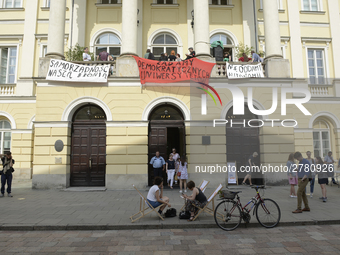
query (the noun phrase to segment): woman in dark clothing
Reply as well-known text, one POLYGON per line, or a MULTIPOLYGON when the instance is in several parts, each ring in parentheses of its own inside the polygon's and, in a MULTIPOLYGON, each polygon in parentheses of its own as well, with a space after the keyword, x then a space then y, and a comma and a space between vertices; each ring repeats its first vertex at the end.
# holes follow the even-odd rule
POLYGON ((159 61, 168 61, 168 57, 164 55, 166 54, 164 53, 162 53, 159 59, 159 61))
POLYGON ((170 55, 169 58, 170 61, 176 61, 177 59, 176 54, 174 50, 172 50, 170 55))
POLYGON ((195 187, 195 183, 193 181, 189 181, 187 185, 188 189, 194 192, 192 194, 191 196, 188 196, 184 194, 183 195, 184 198, 187 199, 185 210, 190 212, 191 214, 191 216, 189 220, 187 221, 191 221, 194 219, 195 211, 197 210, 196 206, 197 207, 203 208, 207 203, 207 199, 203 192, 199 189, 200 188, 195 187))

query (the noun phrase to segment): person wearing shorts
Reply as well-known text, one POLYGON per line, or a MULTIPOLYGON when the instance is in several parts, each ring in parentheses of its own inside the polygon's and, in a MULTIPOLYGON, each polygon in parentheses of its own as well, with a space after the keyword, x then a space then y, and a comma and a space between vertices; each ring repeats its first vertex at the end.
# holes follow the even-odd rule
POLYGON ((158 213, 162 215, 162 213, 166 206, 172 207, 171 206, 169 203, 169 198, 165 196, 163 196, 163 180, 161 177, 157 176, 154 180, 154 184, 150 189, 147 196, 147 200, 151 205, 154 209, 155 208, 163 204, 158 211, 158 213))
POLYGON ((327 194, 326 185, 328 185, 328 173, 322 172, 322 169, 324 169, 323 165, 325 164, 321 158, 322 157, 317 156, 315 161, 316 165, 316 169, 318 170, 318 184, 320 184, 321 189, 322 193, 322 197, 319 198, 322 200, 324 201, 322 202, 327 202, 327 194))

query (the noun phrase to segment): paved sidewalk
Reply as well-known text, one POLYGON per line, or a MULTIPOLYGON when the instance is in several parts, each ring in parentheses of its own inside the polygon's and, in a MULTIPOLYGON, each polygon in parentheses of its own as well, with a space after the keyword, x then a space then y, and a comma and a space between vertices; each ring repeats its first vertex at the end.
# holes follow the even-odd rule
MULTIPOLYGON (((31 190, 31 181, 16 181, 13 185, 13 198, 5 197, 0 199, 1 214, 7 217, 0 217, 0 230, 65 230, 76 229, 99 230, 122 229, 179 228, 201 228, 216 227, 213 217, 208 214, 201 214, 195 222, 188 222, 177 217, 160 220, 156 214, 152 213, 134 223, 130 222, 129 216, 137 212, 139 208, 139 195, 135 190, 117 191, 112 190, 84 192, 52 190, 31 190)), ((328 202, 324 203, 319 199, 321 195, 320 185, 316 184, 314 197, 308 199, 312 211, 299 214, 290 213, 296 208, 296 198, 289 198, 289 186, 268 187, 265 191, 265 196, 274 200, 279 204, 281 211, 281 218, 280 225, 340 224, 340 189, 336 186, 327 186, 328 196, 328 202)), ((165 190, 165 195, 169 197, 171 205, 179 211, 183 204, 183 199, 181 199, 178 190, 165 190)), ((256 194, 254 190, 246 186, 232 187, 232 189, 241 190, 241 202, 245 203, 256 194)), ((260 226, 253 215, 249 226, 260 226)), ((208 196, 212 193, 213 189, 209 187, 205 192, 208 196)), ((143 195, 147 196, 147 190, 142 190, 143 195)), ((219 201, 215 200, 215 206, 219 201)))

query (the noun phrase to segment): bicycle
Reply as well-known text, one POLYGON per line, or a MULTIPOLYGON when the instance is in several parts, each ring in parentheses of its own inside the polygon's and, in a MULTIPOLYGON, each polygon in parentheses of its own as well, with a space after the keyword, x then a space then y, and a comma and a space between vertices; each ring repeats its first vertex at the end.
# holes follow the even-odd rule
POLYGON ((222 229, 226 231, 230 231, 236 229, 240 225, 242 218, 245 223, 249 223, 251 218, 250 213, 253 209, 253 216, 256 211, 256 217, 258 222, 264 227, 268 228, 272 228, 276 226, 280 221, 281 213, 280 209, 278 205, 274 200, 267 198, 262 198, 259 192, 259 189, 265 189, 264 185, 260 186, 252 186, 256 191, 256 196, 254 197, 243 207, 240 201, 239 193, 241 193, 241 191, 234 192, 229 190, 225 191, 222 191, 222 198, 218 200, 224 200, 218 204, 214 212, 214 218, 217 225, 222 229))

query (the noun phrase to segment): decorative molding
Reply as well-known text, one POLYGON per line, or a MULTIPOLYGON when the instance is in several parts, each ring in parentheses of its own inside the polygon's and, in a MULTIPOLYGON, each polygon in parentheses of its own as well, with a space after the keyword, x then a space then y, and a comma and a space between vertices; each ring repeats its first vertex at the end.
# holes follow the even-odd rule
POLYGON ((16 125, 15 120, 10 114, 4 111, 0 111, 0 116, 4 116, 5 117, 9 120, 11 124, 11 129, 13 129, 11 130, 16 129, 16 125))
POLYGON ((36 115, 33 115, 31 119, 29 121, 27 127, 27 129, 33 129, 35 118, 36 115))
POLYGON ((309 37, 301 37, 301 40, 303 44, 303 48, 306 48, 306 42, 322 42, 326 43, 327 50, 329 48, 329 44, 332 40, 332 38, 325 38, 309 37))
POLYGON ((107 33, 112 33, 116 35, 119 39, 121 43, 122 41, 122 37, 121 32, 116 29, 109 27, 105 27, 95 32, 92 36, 90 40, 89 50, 93 53, 94 51, 95 42, 98 37, 102 34, 107 33))
POLYGON ((149 115, 155 107, 167 103, 179 108, 181 111, 186 121, 191 120, 190 112, 189 109, 184 102, 181 101, 181 100, 174 97, 166 96, 162 97, 159 97, 151 101, 145 108, 142 115, 142 121, 148 121, 149 115))
POLYGON ((19 19, 17 20, 0 20, 0 24, 24 24, 25 22, 25 20, 23 19, 19 19))
MULTIPOLYGON (((49 19, 38 19, 37 22, 39 24, 48 24, 50 22, 49 19)), ((65 23, 69 23, 70 22, 69 19, 65 19, 65 23)))
POLYGON ((23 11, 26 9, 22 8, 0 8, 0 12, 13 11, 23 11))
POLYGON ((0 39, 15 39, 22 40, 23 38, 23 34, 16 34, 12 35, 8 34, 6 36, 6 34, 4 35, 0 35, 0 39))
POLYGON ((325 15, 326 12, 324 11, 311 11, 301 10, 300 13, 303 14, 308 14, 321 15, 325 15))
POLYGON ((180 35, 174 30, 167 28, 160 28, 151 33, 151 34, 148 39, 147 46, 148 49, 150 49, 152 45, 152 43, 156 37, 157 36, 160 34, 165 33, 165 34, 167 33, 175 37, 175 38, 177 42, 178 52, 182 57, 183 55, 183 42, 180 35))
POLYGON ((294 128, 294 133, 312 133, 313 131, 312 127, 311 129, 309 128, 294 128))
POLYGON ((179 7, 179 6, 178 2, 177 4, 159 4, 151 3, 151 6, 154 8, 168 8, 179 7))
POLYGON ((44 128, 48 127, 55 128, 71 128, 72 124, 70 121, 34 121, 34 127, 37 128, 44 128))
POLYGON ((33 132, 33 130, 31 129, 14 129, 16 130, 11 130, 11 133, 14 134, 25 134, 27 133, 32 134, 33 132))
POLYGON ((329 23, 325 23, 309 22, 300 22, 300 26, 306 26, 311 27, 309 26, 314 27, 329 27, 329 23))
MULTIPOLYGON (((279 25, 286 26, 287 25, 288 27, 289 23, 288 21, 281 21, 280 20, 279 25)), ((260 25, 264 25, 264 20, 257 20, 259 26, 260 25)))
POLYGON ((316 119, 320 117, 325 117, 329 120, 331 121, 335 128, 340 128, 340 121, 337 117, 337 116, 330 112, 324 111, 320 111, 312 116, 309 121, 309 128, 313 128, 313 124, 316 119))
POLYGON ((106 127, 148 127, 149 121, 106 121, 106 127))
POLYGON ((61 121, 72 121, 73 116, 77 109, 81 108, 80 107, 90 103, 94 104, 102 108, 102 109, 105 113, 107 121, 112 121, 112 114, 110 109, 106 104, 106 103, 99 99, 94 97, 86 96, 85 97, 81 97, 74 100, 70 103, 68 105, 65 109, 62 115, 61 121))
POLYGON ((27 100, 23 99, 25 100, 17 99, 19 100, 7 99, 9 100, 5 99, 0 99, 0 104, 35 104, 36 102, 35 98, 34 100, 27 100))

